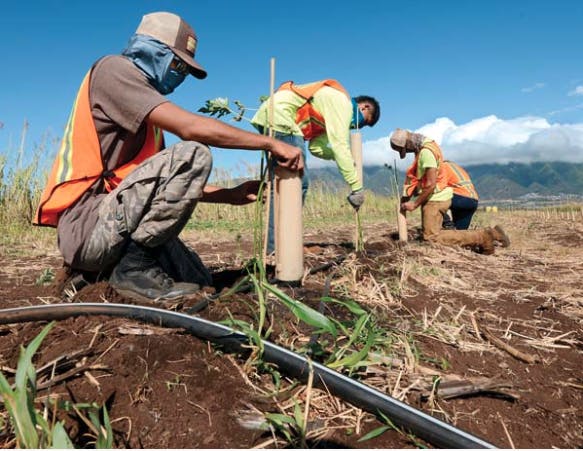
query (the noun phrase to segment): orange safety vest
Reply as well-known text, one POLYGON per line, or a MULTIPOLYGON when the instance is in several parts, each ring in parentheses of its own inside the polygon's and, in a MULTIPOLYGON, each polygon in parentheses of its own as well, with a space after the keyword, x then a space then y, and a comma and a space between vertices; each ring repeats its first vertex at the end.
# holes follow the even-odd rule
POLYGON ((455 162, 445 160, 443 165, 443 169, 445 174, 445 178, 448 186, 452 187, 454 194, 478 200, 478 194, 467 172, 455 162))
POLYGON ((326 131, 324 118, 313 106, 311 101, 315 93, 324 86, 328 86, 338 90, 349 96, 348 92, 335 80, 331 79, 327 79, 300 86, 296 85, 291 81, 284 82, 276 91, 290 90, 304 99, 305 103, 297 109, 295 120, 303 134, 305 140, 310 140, 322 134, 326 131))
MULTIPOLYGON (((425 173, 421 180, 417 177, 417 173, 418 161, 420 152, 416 154, 415 159, 411 166, 407 169, 404 187, 404 195, 410 197, 419 193, 427 186, 427 177, 425 173)), ((428 148, 433 154, 437 162, 437 173, 436 188, 439 192, 448 186, 445 179, 445 174, 443 168, 443 155, 441 150, 435 141, 430 141, 423 145, 422 148, 428 148)))
POLYGON ((134 158, 127 163, 116 168, 112 171, 106 171, 102 158, 101 148, 91 111, 89 96, 89 85, 91 70, 83 80, 69 118, 62 141, 45 188, 41 196, 41 200, 32 224, 56 227, 61 213, 75 203, 98 179, 103 178, 107 192, 113 191, 121 181, 144 160, 162 149, 164 142, 161 130, 148 124, 146 138, 143 146, 134 158))

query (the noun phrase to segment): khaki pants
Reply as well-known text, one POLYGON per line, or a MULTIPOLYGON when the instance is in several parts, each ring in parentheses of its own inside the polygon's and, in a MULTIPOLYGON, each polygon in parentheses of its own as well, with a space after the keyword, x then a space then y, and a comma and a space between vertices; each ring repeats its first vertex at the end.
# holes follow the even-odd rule
POLYGON ((446 245, 473 246, 481 246, 485 252, 493 251, 493 244, 491 238, 489 238, 484 230, 442 230, 443 215, 450 207, 452 201, 428 201, 422 208, 422 221, 423 239, 426 240, 446 245))

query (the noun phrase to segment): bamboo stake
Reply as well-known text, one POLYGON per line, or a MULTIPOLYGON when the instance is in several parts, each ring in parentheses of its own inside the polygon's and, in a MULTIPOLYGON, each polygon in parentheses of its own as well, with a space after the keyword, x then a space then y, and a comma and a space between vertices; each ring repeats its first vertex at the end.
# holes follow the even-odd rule
MULTIPOLYGON (((268 154, 267 161, 267 182, 265 192, 266 200, 264 228, 263 255, 263 261, 265 265, 266 259, 269 228, 269 220, 271 205, 271 193, 273 189, 271 185, 272 173, 271 156, 268 154)), ((269 123, 268 134, 272 139, 274 135, 273 124, 274 102, 273 96, 274 94, 275 72, 275 58, 270 58, 270 95, 268 107, 268 125, 269 123)), ((278 219, 274 213, 274 220, 278 219)), ((277 230, 275 227, 275 220, 274 223, 274 229, 277 230)))
MULTIPOLYGON (((363 174, 362 151, 362 136, 359 130, 357 132, 350 134, 350 141, 351 151, 353 158, 359 181, 363 184, 363 174)), ((355 230, 354 246, 357 251, 364 249, 361 240, 359 211, 355 211, 355 230)))
MULTIPOLYGON (((396 194, 397 224, 399 239, 399 241, 403 242, 407 242, 408 240, 407 225, 406 212, 401 210, 400 203, 400 197, 397 190, 396 194)), ((394 161, 394 165, 395 183, 398 191, 397 169, 396 162, 396 158, 394 161)))

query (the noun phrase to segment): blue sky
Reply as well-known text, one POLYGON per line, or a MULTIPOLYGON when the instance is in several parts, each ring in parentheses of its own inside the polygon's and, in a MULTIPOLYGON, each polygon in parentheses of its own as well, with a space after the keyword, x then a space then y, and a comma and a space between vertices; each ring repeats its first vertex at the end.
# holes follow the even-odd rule
MULTIPOLYGON (((367 2, 315 1, 307 4, 276 1, 140 1, 126 0, 90 2, 49 0, 21 2, 4 2, 0 22, 0 39, 3 57, 0 78, 0 155, 17 150, 24 121, 29 123, 25 152, 32 153, 44 140, 45 135, 59 139, 81 78, 97 57, 121 51, 144 13, 163 10, 178 13, 193 26, 199 37, 197 59, 209 72, 207 80, 188 79, 169 99, 194 112, 208 99, 221 96, 239 100, 249 107, 257 106, 258 97, 269 92, 269 58, 276 57, 276 84, 288 80, 306 82, 326 78, 337 78, 353 95, 369 94, 381 101, 382 115, 378 125, 364 130, 365 162, 394 161, 386 138, 395 127, 418 129, 432 135, 461 162, 505 161, 562 158, 559 151, 552 153, 556 143, 570 150, 569 159, 583 162, 583 25, 583 1, 410 1, 372 0, 367 2)), ((215 150, 215 166, 231 168, 242 160, 257 164, 260 156, 243 151, 215 150)), ((47 148, 46 154, 54 153, 54 145, 47 148)))

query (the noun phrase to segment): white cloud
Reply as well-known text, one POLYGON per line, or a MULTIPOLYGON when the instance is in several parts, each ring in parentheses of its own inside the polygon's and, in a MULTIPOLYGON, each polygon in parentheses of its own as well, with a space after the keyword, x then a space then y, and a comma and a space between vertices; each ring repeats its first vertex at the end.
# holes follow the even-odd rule
POLYGON ((546 85, 546 83, 538 82, 532 85, 521 89, 521 92, 526 93, 530 93, 537 90, 544 88, 546 85))
MULTIPOLYGON (((492 115, 458 125, 448 118, 443 117, 423 126, 416 131, 436 140, 442 147, 445 157, 465 165, 492 163, 551 161, 583 162, 583 123, 571 124, 550 123, 546 118, 528 116, 505 120, 492 115)), ((398 154, 390 148, 389 137, 363 143, 363 156, 365 165, 392 163, 395 158, 399 159, 398 154)), ((401 166, 408 165, 412 160, 412 155, 408 155, 401 166)))
POLYGON ((580 86, 576 86, 576 88, 568 93, 568 96, 578 96, 583 95, 583 85, 578 85, 580 86))

